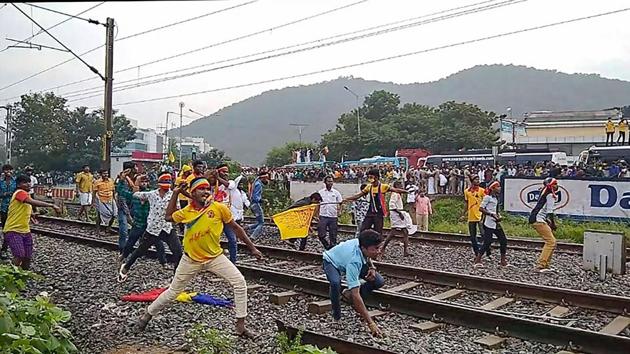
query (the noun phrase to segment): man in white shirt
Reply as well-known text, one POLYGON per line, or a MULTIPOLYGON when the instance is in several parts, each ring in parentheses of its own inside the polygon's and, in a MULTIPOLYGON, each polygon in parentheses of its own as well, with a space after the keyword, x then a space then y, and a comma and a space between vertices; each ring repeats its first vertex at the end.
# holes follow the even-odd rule
POLYGON ((341 211, 340 204, 343 199, 339 191, 333 188, 333 179, 330 175, 324 178, 325 188, 318 192, 322 198, 322 203, 320 204, 318 232, 318 237, 326 250, 334 247, 337 243, 338 217, 341 211), (329 236, 327 241, 326 235, 327 231, 329 236))
POLYGON ((474 261, 474 267, 483 267, 481 260, 483 254, 488 252, 493 241, 493 236, 495 234, 500 244, 500 251, 501 257, 500 264, 503 268, 508 265, 506 258, 507 244, 507 239, 503 230, 500 224, 501 217, 498 213, 498 196, 500 195, 501 187, 499 182, 495 180, 487 189, 487 195, 484 196, 479 209, 484 216, 483 222, 484 230, 483 244, 474 261))
POLYGON ((34 188, 38 183, 37 177, 33 176, 33 168, 30 166, 26 166, 24 172, 25 170, 25 174, 30 178, 31 186, 31 188, 29 192, 28 192, 31 197, 33 197, 34 193, 34 188))
MULTIPOLYGON (((207 173, 207 178, 210 184, 210 188, 215 201, 221 202, 227 206, 232 210, 233 197, 240 198, 240 192, 237 187, 243 176, 239 176, 236 180, 229 180, 229 166, 224 163, 217 166, 216 172, 212 171, 207 173)), ((224 228, 224 232, 228 241, 229 258, 232 263, 236 263, 238 249, 236 232, 227 224, 224 228)), ((236 222, 240 220, 242 221, 243 208, 241 206, 241 218, 237 219, 236 214, 233 215, 236 222)))

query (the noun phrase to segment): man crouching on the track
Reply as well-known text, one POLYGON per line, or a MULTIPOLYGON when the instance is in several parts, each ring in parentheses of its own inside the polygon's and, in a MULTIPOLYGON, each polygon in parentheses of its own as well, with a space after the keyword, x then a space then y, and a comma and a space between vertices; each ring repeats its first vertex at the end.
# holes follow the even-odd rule
POLYGON ((362 298, 385 285, 384 281, 373 265, 371 259, 378 256, 383 239, 379 232, 369 229, 361 232, 357 238, 343 242, 332 248, 323 252, 323 269, 330 284, 330 296, 334 321, 338 322, 341 318, 340 294, 346 300, 352 303, 354 308, 363 318, 367 323, 372 335, 380 337, 382 333, 369 314, 362 298), (346 273, 347 289, 341 293, 341 273, 346 273), (363 279, 367 281, 362 286, 359 279, 363 279))
POLYGON ((150 319, 176 298, 185 288, 193 277, 203 271, 209 271, 225 279, 233 287, 236 316, 236 333, 240 336, 253 338, 255 334, 245 328, 245 318, 247 314, 247 287, 244 277, 233 263, 224 255, 220 243, 220 239, 224 226, 230 226, 235 232, 238 238, 246 244, 253 255, 259 259, 263 256, 250 240, 242 228, 234 220, 230 210, 224 203, 212 202, 209 181, 202 177, 197 177, 190 182, 189 191, 191 202, 183 209, 177 210, 178 197, 184 187, 180 186, 175 188, 166 210, 166 221, 187 224, 183 242, 184 254, 179 263, 170 287, 156 299, 138 321, 136 325, 138 331, 144 330, 150 319))

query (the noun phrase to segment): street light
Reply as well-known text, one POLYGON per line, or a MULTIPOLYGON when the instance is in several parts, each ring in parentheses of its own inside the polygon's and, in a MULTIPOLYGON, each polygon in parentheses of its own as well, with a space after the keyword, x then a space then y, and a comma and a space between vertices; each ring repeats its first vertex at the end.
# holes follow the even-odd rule
POLYGON ((179 133, 180 137, 179 154, 179 169, 181 172, 182 164, 182 151, 183 135, 182 131, 183 121, 183 113, 182 111, 184 106, 185 106, 184 102, 180 102, 179 104, 180 110, 180 122, 179 133))
POLYGON ((347 86, 344 86, 344 89, 350 93, 354 96, 355 96, 357 109, 357 126, 358 140, 362 139, 361 138, 360 121, 360 112, 359 99, 359 95, 357 94, 353 91, 347 86))

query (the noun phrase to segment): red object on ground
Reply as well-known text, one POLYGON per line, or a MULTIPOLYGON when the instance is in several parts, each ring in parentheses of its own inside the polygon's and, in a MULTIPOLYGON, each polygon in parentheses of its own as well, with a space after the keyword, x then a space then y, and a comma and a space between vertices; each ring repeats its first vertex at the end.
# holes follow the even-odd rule
POLYGON ((141 293, 136 293, 122 296, 121 300, 128 302, 151 302, 158 298, 161 293, 167 290, 167 288, 157 288, 141 293))
POLYGON ((419 163, 420 158, 425 158, 430 155, 430 152, 424 149, 417 148, 415 149, 400 149, 396 151, 396 156, 401 157, 405 157, 408 159, 410 167, 422 167, 423 162, 419 163))

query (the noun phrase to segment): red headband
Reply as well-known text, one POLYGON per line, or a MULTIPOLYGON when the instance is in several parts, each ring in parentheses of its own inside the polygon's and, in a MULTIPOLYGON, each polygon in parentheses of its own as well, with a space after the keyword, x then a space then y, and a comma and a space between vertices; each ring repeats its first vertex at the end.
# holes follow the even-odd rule
POLYGON ((226 166, 224 166, 218 169, 219 172, 223 172, 227 173, 229 172, 229 168, 226 166))
POLYGON ((488 188, 490 190, 496 189, 501 187, 499 182, 497 181, 496 181, 491 184, 490 185, 488 188))

